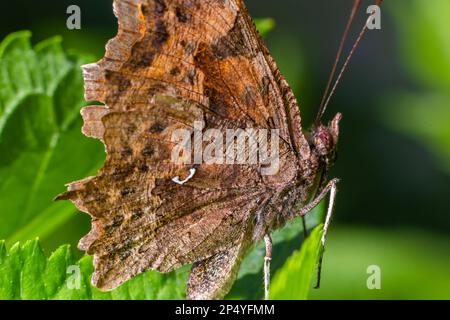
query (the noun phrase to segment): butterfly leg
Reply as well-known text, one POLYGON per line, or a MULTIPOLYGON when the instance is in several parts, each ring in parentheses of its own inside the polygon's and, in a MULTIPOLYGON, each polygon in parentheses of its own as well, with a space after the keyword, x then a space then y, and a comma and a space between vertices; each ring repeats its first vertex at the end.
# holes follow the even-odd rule
POLYGON ((340 179, 336 179, 331 180, 314 200, 300 211, 300 216, 304 217, 305 215, 313 209, 330 193, 330 195, 328 207, 323 230, 323 234, 321 240, 320 256, 319 257, 317 282, 315 288, 319 288, 320 286, 322 267, 323 256, 324 256, 326 238, 331 221, 333 214, 334 210, 334 206, 337 192, 337 185, 340 179))
POLYGON ((303 233, 304 241, 308 236, 308 232, 306 224, 306 220, 305 215, 301 215, 302 225, 303 229, 303 233))
POLYGON ((265 300, 269 300, 269 295, 270 275, 270 264, 272 257, 272 246, 273 248, 272 240, 269 234, 268 234, 264 237, 266 252, 264 260, 264 294, 265 300))

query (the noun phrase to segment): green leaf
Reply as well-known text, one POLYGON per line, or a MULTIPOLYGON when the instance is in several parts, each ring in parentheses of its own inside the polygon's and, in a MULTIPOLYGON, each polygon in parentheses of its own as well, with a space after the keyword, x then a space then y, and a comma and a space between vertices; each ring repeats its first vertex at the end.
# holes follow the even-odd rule
POLYGON ((444 170, 450 174, 450 126, 448 125, 450 121, 450 111, 449 104, 450 96, 447 92, 436 93, 408 94, 398 94, 389 98, 384 104, 387 108, 383 109, 384 113, 390 115, 384 117, 387 124, 394 130, 405 133, 419 141, 435 155, 437 163, 444 170))
POLYGON ((321 239, 323 232, 323 225, 318 225, 304 243, 299 251, 294 252, 287 260, 283 267, 278 272, 271 283, 270 298, 277 300, 303 300, 307 299, 311 284, 312 277, 317 263, 321 248, 321 239))
POLYGON ((166 275, 151 271, 136 277, 110 292, 101 292, 90 284, 90 278, 93 270, 91 257, 85 257, 76 262, 71 254, 69 246, 63 246, 58 249, 47 259, 44 254, 38 240, 27 241, 22 247, 17 243, 7 253, 4 242, 0 242, 0 300, 11 299, 34 300, 48 300, 52 299, 75 300, 95 299, 100 300, 122 300, 131 299, 135 300, 154 299, 183 299, 185 295, 185 288, 184 284, 187 280, 188 268, 184 268, 166 275))
POLYGON ((328 237, 323 270, 321 288, 317 290, 311 290, 309 299, 362 299, 366 300, 381 299, 395 300, 450 299, 450 256, 448 248, 450 247, 450 239, 448 235, 431 230, 427 232, 417 229, 404 227, 384 227, 344 226, 340 225, 335 227, 328 237), (369 289, 367 283, 372 283, 370 278, 374 273, 369 271, 369 266, 376 266, 380 268, 381 289, 369 289))
POLYGON ((391 95, 383 104, 387 106, 382 109, 382 119, 394 130, 399 131, 418 140, 435 155, 439 165, 446 171, 450 173, 450 132, 448 124, 450 120, 449 106, 450 70, 450 38, 448 34, 448 18, 450 14, 450 2, 446 0, 434 0, 432 6, 421 0, 411 0, 407 6, 398 2, 392 2, 389 7, 394 15, 398 33, 398 42, 400 46, 401 61, 406 71, 412 76, 411 80, 421 86, 423 90, 417 90, 413 93, 403 92, 391 95))
POLYGON ((9 244, 39 236, 43 238, 50 235, 61 225, 74 217, 77 211, 71 203, 54 203, 51 199, 65 190, 64 185, 69 181, 74 181, 93 174, 103 161, 105 154, 101 143, 93 139, 84 139, 80 132, 82 123, 79 111, 84 104, 83 85, 80 68, 81 58, 67 56, 61 47, 61 39, 57 37, 46 40, 33 48, 30 43, 30 32, 17 32, 7 37, 0 45, 0 213, 0 238, 6 239, 9 244))
POLYGON ((398 43, 403 54, 401 60, 404 64, 408 72, 423 83, 432 87, 439 87, 447 90, 450 86, 450 38, 448 35, 448 19, 450 15, 450 2, 447 0, 434 0, 433 5, 421 0, 410 0, 407 5, 399 1, 391 1, 387 7, 394 15, 396 25, 398 33, 398 43))
POLYGON ((261 36, 263 37, 267 36, 267 34, 275 28, 275 20, 271 18, 258 18, 260 19, 255 19, 255 24, 261 36))

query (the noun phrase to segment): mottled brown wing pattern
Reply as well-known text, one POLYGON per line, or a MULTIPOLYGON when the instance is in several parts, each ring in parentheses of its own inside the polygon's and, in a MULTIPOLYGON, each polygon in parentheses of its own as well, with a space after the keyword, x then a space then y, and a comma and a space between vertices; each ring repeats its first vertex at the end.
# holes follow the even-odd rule
POLYGON ((229 291, 238 272, 240 264, 250 244, 249 239, 244 238, 241 242, 226 250, 220 252, 211 257, 193 264, 192 270, 189 278, 188 285, 187 295, 189 299, 197 300, 220 299, 224 297, 229 291))
MULTIPOLYGON (((85 121, 83 131, 86 135, 101 139, 106 144, 107 160, 98 175, 69 185, 69 191, 58 198, 72 200, 80 209, 93 217, 91 232, 80 241, 80 248, 94 255, 95 272, 93 278, 94 284, 103 289, 111 289, 139 273, 151 268, 166 272, 184 264, 204 260, 234 247, 249 237, 254 218, 268 200, 296 175, 292 164, 297 160, 295 153, 308 146, 301 132, 298 107, 290 90, 264 47, 242 2, 238 0, 114 0, 114 10, 119 22, 119 34, 108 43, 105 56, 99 63, 84 66, 85 99, 104 102, 105 106, 87 107, 81 112, 85 121), (185 177, 192 166, 171 163, 171 134, 179 128, 191 128, 193 121, 204 121, 205 129, 212 128, 222 130, 238 128, 279 128, 282 141, 280 175, 268 178, 261 177, 259 165, 196 165, 196 175, 182 187, 172 182, 173 176, 185 177)), ((229 269, 234 269, 238 258, 229 269)))
MULTIPOLYGON (((263 186, 256 169, 249 166, 230 166, 229 170, 222 170, 216 165, 202 165, 197 167, 197 173, 189 182, 182 186, 173 183, 172 177, 186 175, 189 166, 174 165, 170 160, 171 146, 170 136, 174 130, 189 126, 184 124, 201 117, 202 109, 191 105, 177 104, 172 99, 169 104, 161 100, 145 109, 105 113, 101 108, 95 107, 102 116, 103 140, 107 149, 107 158, 103 168, 96 177, 71 184, 68 191, 59 199, 72 199, 81 210, 89 213, 93 218, 91 232, 80 241, 79 247, 95 257, 94 262, 96 269, 93 280, 96 285, 103 289, 112 289, 132 276, 151 268, 166 272, 182 265, 204 259, 241 241, 252 216, 259 208, 259 204, 273 192, 263 186)), ((99 124, 91 113, 85 123, 85 132, 99 132, 92 128, 99 124)))
POLYGON ((299 112, 291 91, 259 38, 244 6, 241 1, 199 0, 136 0, 132 1, 115 1, 115 11, 119 20, 119 35, 108 43, 106 55, 102 61, 85 67, 86 95, 87 100, 104 101, 109 108, 125 110, 147 104, 154 94, 164 92, 170 95, 180 96, 199 103, 209 112, 205 116, 216 114, 220 118, 238 121, 244 126, 272 127, 280 129, 283 140, 290 144, 291 140, 296 142, 298 148, 306 144, 301 137, 299 112), (291 135, 288 128, 294 131, 291 135))

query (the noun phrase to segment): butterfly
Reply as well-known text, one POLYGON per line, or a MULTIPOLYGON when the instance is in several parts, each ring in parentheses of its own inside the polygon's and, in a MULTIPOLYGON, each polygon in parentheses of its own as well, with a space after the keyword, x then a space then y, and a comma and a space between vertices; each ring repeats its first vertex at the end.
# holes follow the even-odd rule
MULTIPOLYGON (((105 144, 107 155, 104 165, 96 176, 72 183, 57 200, 71 200, 79 209, 92 217, 92 229, 79 243, 79 248, 94 256, 93 285, 103 290, 111 290, 136 275, 151 269, 167 273, 183 265, 193 264, 187 286, 187 297, 191 299, 222 299, 232 286, 244 256, 253 245, 264 238, 266 243, 266 295, 268 290, 271 249, 270 233, 296 217, 303 216, 319 203, 331 189, 333 201, 336 190, 337 179, 327 182, 327 171, 334 161, 339 135, 340 113, 327 126, 317 122, 306 135, 302 128, 299 105, 292 92, 258 33, 242 0, 114 0, 114 11, 119 23, 118 35, 107 43, 105 57, 98 62, 83 67, 86 100, 104 102, 103 106, 88 106, 81 111, 84 121, 83 134, 100 139, 105 144), (237 163, 173 162, 174 134, 181 131, 194 135, 194 123, 201 123, 200 133, 212 129, 225 134, 228 130, 266 130, 275 133, 268 138, 277 141, 278 169, 274 174, 264 175, 262 162, 237 163)), ((333 205, 331 200, 325 226, 327 230, 333 205)), ((245 148, 234 148, 234 157, 240 156, 245 148)))

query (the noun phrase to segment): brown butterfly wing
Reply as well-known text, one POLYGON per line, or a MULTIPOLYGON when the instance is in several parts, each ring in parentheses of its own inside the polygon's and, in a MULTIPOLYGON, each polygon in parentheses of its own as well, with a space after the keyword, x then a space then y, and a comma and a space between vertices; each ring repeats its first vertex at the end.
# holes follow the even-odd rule
POLYGON ((296 175, 293 164, 299 155, 307 151, 307 144, 301 132, 299 110, 291 92, 263 45, 241 1, 213 0, 115 0, 114 5, 119 22, 119 35, 108 43, 105 57, 98 63, 85 66, 84 70, 86 99, 102 101, 107 107, 90 107, 82 110, 85 121, 84 134, 104 140, 108 155, 105 164, 96 177, 73 183, 59 199, 72 199, 81 210, 89 213, 93 218, 93 227, 90 233, 80 241, 80 248, 94 255, 95 274, 92 281, 100 288, 111 289, 139 273, 151 268, 167 272, 181 265, 206 259, 234 247, 248 237, 252 230, 253 219, 267 201, 296 175), (278 128, 283 142, 281 146, 281 171, 276 177, 262 178, 259 165, 197 165, 194 177, 182 187, 171 180, 176 176, 185 177, 192 166, 174 164, 171 160, 171 134, 177 129, 190 127, 194 121, 205 121, 205 129, 212 128, 222 130, 240 128, 278 128))
POLYGON ((172 134, 176 129, 189 129, 189 123, 202 118, 203 110, 183 101, 164 96, 157 99, 155 104, 138 110, 120 111, 106 111, 100 107, 90 107, 83 110, 85 121, 84 132, 92 136, 103 131, 102 139, 107 147, 107 158, 103 167, 96 177, 71 184, 68 192, 58 198, 73 200, 80 210, 87 212, 93 217, 92 231, 80 241, 79 247, 94 256, 95 273, 92 281, 101 289, 111 289, 133 276, 150 268, 165 272, 170 271, 177 267, 207 258, 240 242, 249 228, 250 218, 274 192, 265 186, 255 166, 228 166, 223 170, 220 165, 199 165, 193 178, 182 186, 171 181, 175 176, 184 177, 191 166, 174 164, 171 160, 172 134), (96 115, 101 116, 101 122, 95 119, 96 115), (96 129, 101 124, 104 129, 96 129))

